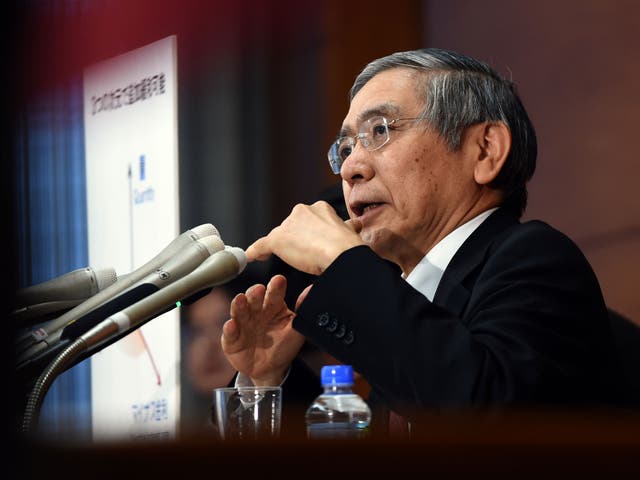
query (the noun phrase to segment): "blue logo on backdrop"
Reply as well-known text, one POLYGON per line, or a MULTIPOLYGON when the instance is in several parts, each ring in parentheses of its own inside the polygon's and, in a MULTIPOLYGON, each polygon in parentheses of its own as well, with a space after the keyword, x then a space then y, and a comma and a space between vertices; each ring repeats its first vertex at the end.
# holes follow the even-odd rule
POLYGON ((140 155, 139 162, 139 172, 140 170, 139 176, 139 180, 141 181, 145 180, 146 175, 145 168, 145 155, 143 154, 144 155, 140 155))
MULTIPOLYGON (((141 188, 134 188, 133 195, 133 201, 135 205, 139 205, 145 203, 150 203, 154 201, 155 195, 155 191, 152 186, 147 184, 148 185, 140 185, 141 188)), ((139 158, 139 182, 144 182, 147 176, 146 171, 147 164, 146 161, 146 155, 142 154, 139 158)))

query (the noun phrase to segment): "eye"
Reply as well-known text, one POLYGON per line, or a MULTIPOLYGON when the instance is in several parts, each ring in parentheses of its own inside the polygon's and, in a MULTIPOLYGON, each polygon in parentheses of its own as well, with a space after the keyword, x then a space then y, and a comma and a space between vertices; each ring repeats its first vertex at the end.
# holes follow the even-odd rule
POLYGON ((374 125, 372 129, 372 133, 375 139, 376 138, 381 137, 386 135, 386 129, 385 125, 381 124, 377 125, 374 125))
POLYGON ((386 121, 382 118, 378 118, 373 121, 371 127, 370 133, 371 137, 371 144, 376 147, 385 142, 388 138, 388 131, 386 121))
POLYGON ((345 144, 346 145, 341 145, 338 150, 339 157, 344 161, 351 153, 352 149, 351 145, 345 144))
POLYGON ((351 137, 344 137, 337 142, 337 149, 338 157, 343 161, 351 154, 355 143, 355 140, 351 137))

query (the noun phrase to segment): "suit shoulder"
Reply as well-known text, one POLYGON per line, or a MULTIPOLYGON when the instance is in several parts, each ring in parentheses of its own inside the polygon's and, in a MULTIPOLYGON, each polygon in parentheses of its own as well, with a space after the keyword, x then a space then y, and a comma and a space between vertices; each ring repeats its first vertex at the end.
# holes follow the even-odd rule
POLYGON ((490 255, 506 256, 514 259, 519 258, 527 261, 534 260, 545 263, 550 262, 557 265, 563 265, 568 268, 576 268, 586 273, 592 270, 590 263, 578 245, 566 234, 545 222, 538 220, 530 220, 511 227, 498 236, 490 247, 490 255))
POLYGON ((500 243, 512 242, 525 243, 531 248, 540 247, 545 247, 552 245, 558 248, 563 248, 569 250, 580 250, 577 244, 566 234, 545 222, 540 220, 531 220, 514 225, 508 229, 498 238, 497 242, 500 243))

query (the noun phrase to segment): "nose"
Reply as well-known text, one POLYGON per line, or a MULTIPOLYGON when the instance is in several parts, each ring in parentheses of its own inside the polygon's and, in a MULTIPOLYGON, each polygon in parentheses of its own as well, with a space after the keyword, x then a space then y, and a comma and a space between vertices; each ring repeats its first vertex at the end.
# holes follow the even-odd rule
POLYGON ((372 153, 362 146, 361 142, 357 142, 352 152, 344 161, 341 167, 340 174, 343 180, 351 184, 352 184, 358 181, 367 180, 373 177, 375 171, 374 170, 372 162, 372 153))

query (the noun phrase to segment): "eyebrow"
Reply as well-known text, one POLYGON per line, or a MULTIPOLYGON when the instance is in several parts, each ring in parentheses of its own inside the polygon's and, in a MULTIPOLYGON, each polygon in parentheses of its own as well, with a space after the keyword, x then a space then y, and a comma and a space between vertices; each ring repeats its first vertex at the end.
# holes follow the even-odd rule
MULTIPOLYGON (((377 116, 386 116, 399 114, 400 110, 400 107, 392 103, 384 103, 363 111, 357 117, 358 125, 370 118, 377 116)), ((341 137, 353 135, 354 131, 350 126, 343 126, 336 138, 336 140, 341 137)))

